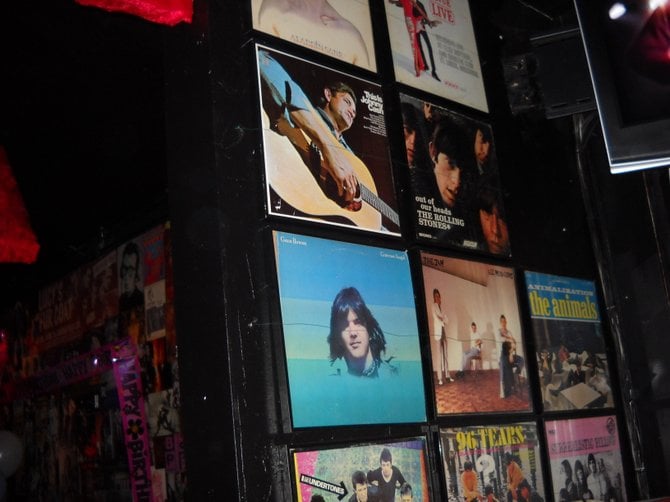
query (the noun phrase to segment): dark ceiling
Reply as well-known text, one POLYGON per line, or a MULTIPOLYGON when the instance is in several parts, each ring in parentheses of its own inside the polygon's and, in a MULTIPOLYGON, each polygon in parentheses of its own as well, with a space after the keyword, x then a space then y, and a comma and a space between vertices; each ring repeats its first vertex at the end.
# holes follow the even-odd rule
MULTIPOLYGON (((0 7, 0 145, 4 145, 41 247, 37 264, 29 266, 0 265, 0 301, 11 298, 41 282, 54 279, 94 256, 101 250, 146 228, 137 226, 166 217, 167 211, 163 91, 163 38, 168 28, 138 18, 78 5, 72 0, 40 0, 36 2, 6 1, 0 7)), ((487 2, 491 24, 500 32, 504 51, 512 53, 525 51, 530 34, 575 25, 572 0, 500 0, 487 2)))
POLYGON ((144 219, 158 218, 166 212, 166 183, 163 92, 163 33, 166 28, 133 17, 80 6, 72 0, 49 0, 35 2, 1 2, 0 15, 0 145, 4 145, 41 247, 38 263, 29 267, 0 265, 2 295, 12 295, 8 290, 29 288, 32 282, 56 277, 92 257, 116 240, 131 237, 127 232, 144 219))

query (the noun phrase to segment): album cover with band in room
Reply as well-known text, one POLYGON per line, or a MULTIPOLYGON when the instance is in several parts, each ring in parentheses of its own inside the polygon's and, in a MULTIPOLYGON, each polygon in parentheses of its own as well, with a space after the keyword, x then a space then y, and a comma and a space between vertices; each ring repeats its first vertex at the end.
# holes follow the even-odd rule
POLYGON ((528 355, 525 345, 516 290, 516 276, 513 268, 422 251, 420 255, 423 283, 423 297, 425 305, 426 335, 429 340, 436 411, 438 415, 526 412, 533 409, 529 382, 528 355))

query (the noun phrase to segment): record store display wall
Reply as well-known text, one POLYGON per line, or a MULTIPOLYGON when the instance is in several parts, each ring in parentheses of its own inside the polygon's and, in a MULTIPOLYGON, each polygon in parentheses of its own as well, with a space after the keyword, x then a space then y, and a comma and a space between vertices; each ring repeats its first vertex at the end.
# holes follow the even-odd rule
POLYGON ((179 313, 177 319, 195 334, 180 344, 180 357, 227 370, 213 377, 210 369, 190 382, 194 409, 184 405, 184 422, 214 411, 214 425, 185 438, 186 460, 211 452, 189 475, 189 488, 204 497, 220 489, 205 473, 236 468, 241 500, 317 501, 322 500, 626 500, 633 498, 626 421, 622 413, 615 348, 601 311, 602 302, 588 234, 565 244, 547 237, 549 222, 534 225, 543 206, 559 204, 572 220, 585 219, 582 205, 552 193, 524 193, 523 176, 538 176, 517 159, 535 152, 518 150, 495 52, 484 13, 466 0, 313 1, 303 11, 281 1, 253 0, 246 6, 211 7, 193 27, 210 36, 206 50, 182 51, 194 40, 189 32, 171 44, 170 68, 183 68, 168 85, 180 123, 171 122, 171 190, 179 200, 173 223, 182 244, 176 243, 175 255, 179 313), (200 318, 202 297, 215 307, 224 338, 200 318), (209 67, 213 81, 193 83, 192 74, 209 67), (229 427, 235 434, 212 444, 216 429, 229 427), (236 14, 242 19, 241 32, 227 20, 236 14), (208 125, 209 104, 215 108, 212 130, 208 125), (201 97, 211 83, 212 103, 201 97), (183 95, 193 100, 184 108, 183 95))
MULTIPOLYGON (((58 444, 31 444, 27 454, 36 462, 43 451, 59 458, 39 474, 57 484, 64 501, 78 490, 112 500, 414 501, 523 502, 636 499, 628 426, 621 396, 617 353, 603 309, 602 294, 581 199, 574 196, 574 165, 561 164, 565 151, 534 152, 515 129, 505 93, 495 32, 481 2, 462 0, 338 0, 298 2, 252 0, 197 2, 194 22, 166 33, 170 232, 160 226, 40 293, 38 312, 12 365, 36 380, 5 399, 14 403, 21 392, 35 392, 35 403, 13 411, 35 439, 51 408, 62 415, 58 444), (34 374, 33 348, 45 359, 58 347, 55 375, 34 374), (163 264, 126 258, 125 248, 149 251, 160 240, 163 264), (69 384, 55 408, 45 397, 52 377, 69 384), (118 300, 126 272, 140 290, 118 300), (111 337, 104 322, 118 305, 118 325, 111 337), (96 281, 99 296, 87 295, 86 281, 96 281), (546 190, 526 190, 541 178, 546 190), (76 320, 85 336, 72 332, 76 320)), ((38 481, 19 473, 14 488, 26 491, 38 481)))

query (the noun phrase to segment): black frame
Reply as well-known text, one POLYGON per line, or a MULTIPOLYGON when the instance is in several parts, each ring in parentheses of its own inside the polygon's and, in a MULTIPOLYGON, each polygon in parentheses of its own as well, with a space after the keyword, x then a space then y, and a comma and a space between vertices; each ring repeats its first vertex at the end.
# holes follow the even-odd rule
POLYGON ((608 13, 610 2, 583 0, 574 0, 593 85, 611 172, 615 174, 670 165, 670 144, 667 140, 667 132, 670 128, 670 116, 639 115, 633 118, 627 110, 637 107, 629 100, 636 99, 638 104, 647 104, 659 109, 657 97, 667 93, 670 86, 658 84, 636 73, 628 64, 628 45, 638 31, 630 23, 641 23, 640 17, 631 9, 627 15, 631 19, 610 21, 608 13))

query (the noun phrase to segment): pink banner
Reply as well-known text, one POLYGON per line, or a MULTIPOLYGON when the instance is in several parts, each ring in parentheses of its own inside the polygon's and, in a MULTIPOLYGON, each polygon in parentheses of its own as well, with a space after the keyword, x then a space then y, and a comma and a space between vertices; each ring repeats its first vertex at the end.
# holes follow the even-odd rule
POLYGON ((152 482, 149 435, 145 404, 143 396, 139 361, 137 357, 136 348, 133 344, 126 344, 118 346, 113 355, 115 377, 120 406, 125 443, 128 457, 129 471, 131 482, 134 502, 145 501, 152 502, 152 482))

